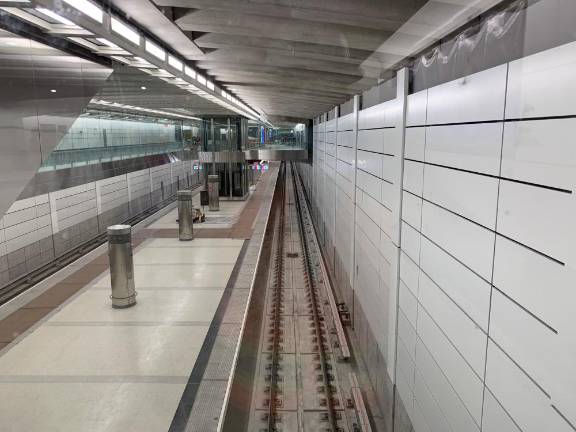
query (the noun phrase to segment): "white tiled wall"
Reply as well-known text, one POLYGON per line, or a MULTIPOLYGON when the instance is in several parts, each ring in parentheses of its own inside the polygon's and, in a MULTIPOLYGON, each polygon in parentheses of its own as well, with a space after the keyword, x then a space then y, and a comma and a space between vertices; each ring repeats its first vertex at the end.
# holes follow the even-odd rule
POLYGON ((0 285, 6 284, 32 271, 104 231, 108 225, 125 221, 149 208, 160 199, 160 182, 165 182, 165 199, 175 192, 177 183, 176 178, 180 178, 180 184, 186 186, 189 178, 192 185, 200 182, 197 173, 193 172, 191 161, 174 163, 108 178, 17 201, 10 208, 0 221, 0 285))
MULTIPOLYGON (((576 125, 576 43, 571 43, 407 96, 405 128, 398 130, 393 119, 399 117, 400 98, 359 111, 357 137, 339 132, 336 143, 337 213, 335 231, 341 233, 335 247, 349 239, 349 228, 354 225, 352 282, 356 327, 369 329, 386 362, 396 393, 415 431, 446 432, 481 431, 493 432, 576 431, 576 314, 573 309, 576 302, 576 231, 573 224, 576 213, 576 147, 574 140, 576 125), (398 306, 397 328, 388 321, 398 306), (397 131, 405 132, 403 151, 401 138, 397 131), (365 315, 366 323, 358 321, 360 312, 365 315)), ((320 145, 321 130, 316 126, 314 164, 304 175, 312 175, 317 186, 312 193, 313 206, 325 205, 326 166, 320 145)), ((317 225, 325 224, 325 218, 316 216, 317 225)))

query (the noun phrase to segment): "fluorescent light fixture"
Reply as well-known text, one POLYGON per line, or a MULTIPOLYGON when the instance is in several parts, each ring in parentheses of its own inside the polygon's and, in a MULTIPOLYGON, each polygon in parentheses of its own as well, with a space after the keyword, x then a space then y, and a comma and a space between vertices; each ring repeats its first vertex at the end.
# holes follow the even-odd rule
POLYGON ((214 83, 211 81, 207 80, 206 83, 206 84, 209 89, 214 91, 215 87, 214 83))
POLYGON ((75 8, 84 14, 98 22, 101 23, 103 22, 103 11, 99 7, 92 3, 87 0, 65 0, 63 1, 75 8))
POLYGON ((76 26, 73 22, 65 18, 50 10, 45 8, 37 7, 36 10, 41 13, 63 24, 77 27, 76 26))
POLYGON ((168 57, 168 61, 169 65, 180 71, 184 70, 183 69, 183 63, 179 60, 173 56, 169 55, 168 57))
POLYGON ((206 85, 206 78, 202 75, 201 74, 197 74, 197 81, 204 85, 206 85))
POLYGON ((146 39, 145 44, 145 50, 156 57, 164 61, 166 59, 166 55, 165 51, 158 46, 152 42, 146 39))
POLYGON ((187 66, 186 65, 184 71, 186 75, 193 79, 196 79, 196 71, 195 71, 191 68, 187 66))
POLYGON ((117 49, 121 49, 119 46, 104 38, 100 37, 98 38, 96 38, 96 40, 105 45, 111 48, 117 49))
POLYGON ((136 45, 140 45, 140 37, 139 33, 116 18, 112 17, 111 20, 111 30, 136 45))

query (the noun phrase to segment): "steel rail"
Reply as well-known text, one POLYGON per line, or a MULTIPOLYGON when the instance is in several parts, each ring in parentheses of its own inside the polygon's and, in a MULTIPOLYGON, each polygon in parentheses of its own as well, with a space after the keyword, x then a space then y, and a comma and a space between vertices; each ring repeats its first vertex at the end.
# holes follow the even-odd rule
POLYGON ((280 173, 282 185, 280 190, 281 194, 279 199, 280 211, 276 222, 278 227, 275 240, 277 248, 275 259, 275 282, 273 298, 274 303, 272 329, 273 333, 270 375, 270 386, 268 410, 268 431, 272 432, 276 431, 277 414, 276 410, 278 406, 278 373, 280 361, 281 314, 282 292, 282 287, 284 271, 284 244, 285 222, 286 190, 286 165, 282 164, 280 173))
MULTIPOLYGON (((347 360, 351 358, 351 353, 343 325, 342 324, 337 304, 334 295, 332 284, 325 267, 324 258, 322 254, 322 251, 318 243, 315 229, 312 223, 314 233, 310 236, 311 240, 320 256, 320 270, 322 275, 322 279, 326 287, 326 293, 333 319, 342 359, 347 360)), ((296 176, 300 181, 300 187, 301 185, 301 181, 295 169, 294 168, 295 176, 294 174, 295 189, 296 187, 296 176)), ((302 195, 298 194, 300 200, 302 195)), ((306 202, 303 197, 304 201, 305 204, 306 202)))
POLYGON ((300 201, 301 197, 298 192, 295 169, 291 163, 292 178, 295 197, 295 202, 298 218, 299 232, 303 251, 305 258, 304 260, 310 283, 308 287, 312 301, 312 306, 313 319, 318 339, 318 351, 320 359, 324 387, 326 392, 328 419, 331 432, 338 432, 339 430, 333 396, 334 395, 333 388, 329 374, 329 363, 327 359, 327 354, 324 345, 320 315, 321 304, 318 295, 316 282, 312 276, 313 274, 309 242, 305 234, 306 230, 304 225, 302 205, 300 201))

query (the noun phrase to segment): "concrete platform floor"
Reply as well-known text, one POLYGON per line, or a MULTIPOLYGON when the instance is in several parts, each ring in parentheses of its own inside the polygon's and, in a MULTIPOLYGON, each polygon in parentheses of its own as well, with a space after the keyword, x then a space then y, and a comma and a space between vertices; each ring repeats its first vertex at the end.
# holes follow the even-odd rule
POLYGON ((0 357, 0 415, 2 431, 117 432, 167 431, 169 427, 208 330, 242 246, 244 240, 226 239, 197 239, 191 242, 179 242, 176 238, 145 239, 135 251, 135 277, 138 294, 136 307, 118 310, 111 308, 109 272, 105 272, 79 291, 29 333, 5 349, 0 357))

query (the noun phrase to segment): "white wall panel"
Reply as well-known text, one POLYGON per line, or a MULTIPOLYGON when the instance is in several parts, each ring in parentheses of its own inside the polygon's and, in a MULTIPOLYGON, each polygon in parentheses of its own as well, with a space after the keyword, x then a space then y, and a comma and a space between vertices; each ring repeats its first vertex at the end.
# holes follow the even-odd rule
POLYGON ((382 170, 383 166, 383 160, 385 156, 381 154, 358 150, 357 153, 357 167, 362 170, 380 178, 383 178, 383 174, 382 170))
POLYGON ((502 65, 467 76, 463 78, 433 87, 428 90, 427 124, 439 124, 473 122, 496 120, 503 119, 506 82, 507 65, 502 65))
POLYGON ((420 229, 421 224, 422 206, 422 199, 412 194, 407 192, 403 192, 402 207, 402 219, 415 228, 420 229))
POLYGON ((498 180, 491 177, 477 175, 451 169, 429 165, 424 166, 424 183, 423 198, 491 229, 495 229, 498 194, 498 180))
POLYGON ((334 156, 336 155, 336 144, 326 143, 325 150, 326 154, 334 156))
MULTIPOLYGON (((438 401, 436 400, 429 387, 435 386, 436 382, 432 382, 428 384, 420 371, 422 366, 420 363, 415 373, 415 383, 414 387, 415 403, 420 407, 422 414, 427 426, 431 432, 438 432, 451 431, 452 429, 449 424, 444 413, 438 404, 438 401)), ((425 372, 429 381, 432 377, 428 372, 430 371, 425 371, 425 372)), ((419 351, 417 354, 417 360, 422 361, 422 355, 418 355, 419 351)))
POLYGON ((380 199, 382 192, 382 185, 383 181, 379 178, 365 172, 361 171, 357 171, 357 183, 358 187, 367 193, 374 198, 380 199))
POLYGON ((335 132, 326 132, 324 141, 328 144, 336 144, 337 133, 335 132))
POLYGON ((482 427, 482 432, 522 432, 517 426, 502 406, 492 394, 489 390, 485 391, 482 427))
POLYGON ((576 250, 574 246, 576 239, 576 230, 567 228, 573 225, 573 216, 576 212, 576 202, 574 195, 502 180, 500 187, 498 222, 498 231, 520 242, 560 261, 574 263, 576 259, 576 250))
POLYGON ((573 190, 576 184, 576 146, 574 146, 574 132, 576 128, 576 118, 565 119, 512 122, 506 123, 504 131, 502 166, 502 176, 504 177, 552 187, 573 190))
POLYGON ((419 293, 418 297, 420 302, 433 320, 439 327, 447 338, 448 338, 478 377, 483 377, 484 373, 485 358, 487 335, 429 278, 426 274, 422 273, 419 280, 419 293))
POLYGON ((417 261, 415 261, 408 255, 404 249, 402 249, 400 255, 400 279, 412 293, 416 297, 418 296, 420 271, 418 266, 417 261))
POLYGON ((407 97, 407 102, 406 125, 409 126, 418 126, 426 124, 426 118, 427 104, 428 90, 424 90, 412 94, 407 97))
POLYGON ((422 196, 423 185, 424 163, 416 162, 405 160, 404 165, 404 169, 403 188, 408 191, 418 196, 422 196))
POLYGON ((382 178, 390 183, 397 184, 399 179, 400 168, 395 157, 387 155, 383 155, 382 159, 382 178))
POLYGON ((373 152, 384 153, 384 133, 385 129, 371 129, 369 130, 362 130, 358 131, 358 141, 357 145, 358 149, 365 150, 373 152))
POLYGON ((353 182, 349 180, 345 177, 339 173, 336 177, 336 183, 339 189, 343 192, 351 199, 352 199, 354 191, 354 187, 353 182))
POLYGON ((482 329, 487 332, 490 302, 490 295, 491 289, 490 284, 478 276, 426 238, 422 238, 421 243, 420 264, 423 271, 482 329))
POLYGON ((576 114, 576 107, 574 103, 576 96, 576 83, 573 79, 576 73, 576 41, 558 47, 543 51, 510 63, 506 107, 506 118, 524 118, 571 115, 576 114))
POLYGON ((385 108, 383 104, 379 104, 359 111, 358 116, 358 130, 365 129, 383 128, 385 125, 385 108))
MULTIPOLYGON (((470 124, 430 127, 426 128, 426 144, 425 161, 434 164, 453 167, 465 170, 493 175, 499 175, 500 157, 502 142, 503 123, 483 123, 479 124, 470 124)), ((414 128, 406 131, 416 131, 422 129, 414 128)))
POLYGON ((416 351, 417 337, 415 328, 411 325, 410 321, 403 312, 404 311, 399 311, 398 318, 398 337, 401 338, 406 348, 408 354, 415 359, 416 355, 416 351))
POLYGON ((346 147, 344 147, 338 146, 336 150, 337 150, 337 158, 349 164, 350 165, 355 166, 356 162, 355 157, 355 153, 353 149, 346 147))
POLYGON ((498 236, 496 240, 494 272, 494 285, 515 301, 523 306, 541 320, 556 330, 565 331, 563 327, 574 325, 573 310, 571 305, 576 303, 576 293, 573 287, 573 282, 576 278, 576 273, 572 266, 564 266, 511 241, 505 238, 498 236))
POLYGON ((352 148, 354 147, 356 138, 356 131, 345 131, 343 132, 339 132, 338 135, 337 140, 337 144, 340 146, 344 146, 352 148))
POLYGON ((426 139, 426 128, 407 128, 405 134, 405 158, 424 162, 425 147, 426 139))
POLYGON ((459 217, 430 203, 424 202, 422 216, 422 233, 424 234, 441 247, 487 280, 491 280, 494 243, 494 234, 488 230, 459 217))
POLYGON ((489 340, 487 359, 486 384, 497 398, 503 405, 514 420, 524 432, 539 432, 543 431, 566 432, 574 432, 570 426, 552 407, 552 400, 520 369, 516 365, 504 352, 489 340))
POLYGON ((412 326, 416 327, 417 323, 418 304, 417 299, 411 291, 404 282, 400 281, 399 288, 399 306, 402 310, 412 325, 412 326))
MULTIPOLYGON (((336 211, 334 219, 319 222, 321 231, 335 229, 337 252, 352 270, 350 277, 367 322, 358 321, 359 331, 377 332, 370 337, 359 334, 372 366, 374 352, 366 349, 367 340, 372 340, 386 353, 384 360, 416 432, 477 432, 482 421, 484 432, 575 431, 576 419, 576 362, 575 267, 574 190, 576 182, 576 147, 573 142, 576 118, 546 119, 542 117, 576 115, 576 42, 464 77, 406 97, 406 130, 398 123, 403 105, 402 86, 398 91, 399 98, 358 112, 358 154, 355 158, 356 131, 338 133, 337 158, 346 162, 332 162, 323 141, 334 142, 328 134, 316 134, 313 208, 321 208, 324 215, 336 211), (396 307, 398 348, 394 349, 396 307), (401 246, 396 237, 401 214, 401 246), (505 118, 540 119, 504 122, 505 118)), ((354 114, 339 119, 339 129, 345 129, 355 122, 354 114)))
POLYGON ((349 113, 349 114, 342 116, 338 118, 338 131, 348 131, 354 129, 355 117, 354 113, 349 113))
POLYGON ((419 232, 405 222, 402 222, 401 248, 414 262, 419 263, 420 247, 420 240, 421 236, 419 232))
POLYGON ((492 299, 490 336, 497 344, 509 354, 522 369, 542 386, 547 393, 552 393, 551 389, 558 377, 560 362, 562 362, 562 343, 570 343, 544 325, 495 289, 492 299))
POLYGON ((451 413, 450 417, 457 420, 450 423, 459 423, 457 430, 469 430, 473 426, 477 428, 481 417, 483 390, 483 383, 430 317, 427 312, 420 309, 418 316, 418 326, 417 331, 419 339, 424 346, 417 344, 416 361, 418 368, 427 380, 434 382, 431 389, 445 410, 446 414, 451 413), (454 403, 460 399, 460 404, 454 403))
POLYGON ((336 164, 336 169, 337 173, 347 179, 349 181, 353 181, 354 179, 354 170, 353 166, 350 165, 345 162, 344 162, 339 159, 337 159, 336 164))

